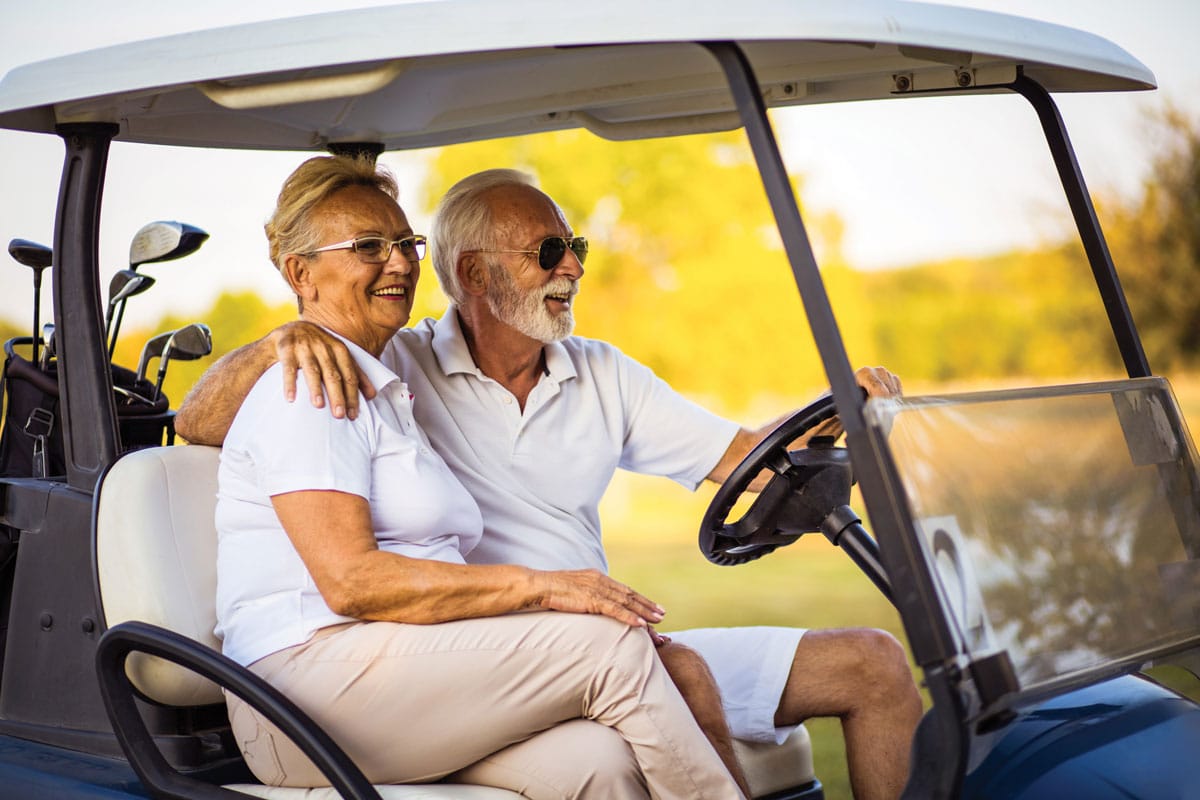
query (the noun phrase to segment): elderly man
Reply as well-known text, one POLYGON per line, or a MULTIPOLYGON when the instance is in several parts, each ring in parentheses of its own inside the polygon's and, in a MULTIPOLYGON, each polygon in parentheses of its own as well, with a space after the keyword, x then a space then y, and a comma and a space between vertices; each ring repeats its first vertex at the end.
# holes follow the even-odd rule
MULTIPOLYGON (((399 331, 385 351, 383 361, 405 378, 415 396, 414 412, 433 445, 479 503, 486 524, 483 539, 469 559, 487 563, 517 563, 545 569, 606 569, 597 504, 618 467, 669 477, 692 489, 705 479, 721 482, 774 424, 752 431, 713 415, 681 397, 649 370, 606 343, 573 336, 572 308, 587 251, 586 241, 575 236, 558 206, 521 172, 491 169, 459 181, 440 202, 432 229, 434 267, 451 305, 442 318, 399 331)), ((811 716, 838 716, 842 722, 853 789, 859 799, 897 797, 906 779, 908 747, 922 707, 901 646, 885 632, 865 629, 821 630, 751 627, 676 632, 662 654, 670 672, 720 751, 724 723, 711 691, 711 668, 734 737, 781 742, 792 728, 811 716)), ((314 406, 329 401, 334 416, 355 415, 360 392, 374 393, 341 345, 314 326, 293 322, 218 361, 185 401, 175 425, 188 441, 219 444, 245 394, 271 364, 282 360, 290 377, 286 392, 294 397, 296 368, 303 369, 314 406)), ((882 368, 859 369, 858 381, 873 397, 900 392, 898 378, 882 368)))

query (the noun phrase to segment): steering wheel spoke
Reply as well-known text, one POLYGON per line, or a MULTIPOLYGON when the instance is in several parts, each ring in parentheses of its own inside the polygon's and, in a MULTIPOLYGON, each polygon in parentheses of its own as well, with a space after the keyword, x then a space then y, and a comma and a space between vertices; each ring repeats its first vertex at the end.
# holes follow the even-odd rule
POLYGON ((699 538, 700 549, 711 562, 722 565, 740 564, 756 559, 798 539, 806 532, 818 531, 825 517, 835 509, 848 503, 852 477, 847 450, 833 446, 833 437, 814 437, 807 448, 788 451, 791 443, 836 414, 831 396, 825 395, 792 416, 763 439, 734 470, 718 490, 702 520, 699 538), (734 507, 764 468, 774 473, 740 519, 731 523, 726 521, 734 507))

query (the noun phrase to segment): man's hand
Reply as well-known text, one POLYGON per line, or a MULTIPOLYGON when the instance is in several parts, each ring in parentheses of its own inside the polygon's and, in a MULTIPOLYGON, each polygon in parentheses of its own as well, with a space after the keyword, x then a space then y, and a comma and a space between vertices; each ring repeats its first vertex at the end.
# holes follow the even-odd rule
POLYGON ((900 396, 902 392, 902 384, 899 377, 885 368, 877 366, 859 368, 855 374, 856 382, 867 391, 868 397, 885 397, 900 396))
MULTIPOLYGON (((878 366, 874 367, 862 367, 855 371, 856 383, 866 391, 868 398, 875 397, 885 398, 902 395, 902 384, 899 377, 885 368, 878 366)), ((804 434, 795 444, 805 444, 814 437, 821 436, 840 437, 844 431, 839 418, 835 417, 815 426, 804 434)))
MULTIPOLYGON (((788 414, 756 430, 742 429, 736 434, 721 459, 706 478, 718 483, 724 482, 736 467, 760 441, 792 415, 788 414)), ((868 397, 892 397, 902 394, 902 385, 899 377, 883 367, 861 367, 855 373, 856 382, 867 392, 868 397)), ((790 445, 792 449, 803 446, 815 436, 840 436, 843 432, 841 421, 836 416, 813 427, 790 445)), ((765 471, 750 484, 750 491, 760 491, 769 477, 769 472, 765 471)))
POLYGON ((355 362, 348 349, 340 340, 314 324, 299 321, 286 324, 271 333, 278 361, 283 368, 285 398, 290 402, 296 400, 297 372, 302 370, 313 407, 323 408, 327 394, 333 417, 356 419, 358 411, 359 391, 368 399, 375 397, 376 390, 355 362))

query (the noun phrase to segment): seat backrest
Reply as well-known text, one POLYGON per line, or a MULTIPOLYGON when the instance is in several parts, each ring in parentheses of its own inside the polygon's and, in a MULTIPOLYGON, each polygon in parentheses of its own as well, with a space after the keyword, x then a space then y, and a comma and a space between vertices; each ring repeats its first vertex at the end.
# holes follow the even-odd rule
MULTIPOLYGON (((220 448, 193 445, 150 448, 129 453, 118 460, 100 483, 96 517, 96 556, 102 611, 108 628, 129 620, 140 620, 172 630, 218 651, 221 643, 214 634, 215 612, 217 537, 214 520, 220 448)), ((224 702, 220 691, 213 683, 173 664, 136 653, 128 662, 128 673, 137 689, 156 701, 182 707, 224 702)))

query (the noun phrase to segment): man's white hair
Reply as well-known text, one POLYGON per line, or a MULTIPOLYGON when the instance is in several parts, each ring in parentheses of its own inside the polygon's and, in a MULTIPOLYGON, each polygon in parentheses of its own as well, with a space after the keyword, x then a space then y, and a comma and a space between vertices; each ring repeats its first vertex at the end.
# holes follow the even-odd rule
POLYGON ((536 188, 533 177, 519 170, 497 168, 479 172, 462 179, 451 187, 440 201, 433 217, 431 235, 432 262, 443 292, 456 304, 462 304, 464 297, 457 275, 456 265, 462 253, 471 250, 496 248, 493 216, 484 196, 493 189, 509 186, 528 186, 536 188))

